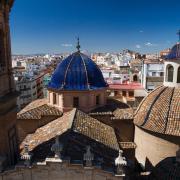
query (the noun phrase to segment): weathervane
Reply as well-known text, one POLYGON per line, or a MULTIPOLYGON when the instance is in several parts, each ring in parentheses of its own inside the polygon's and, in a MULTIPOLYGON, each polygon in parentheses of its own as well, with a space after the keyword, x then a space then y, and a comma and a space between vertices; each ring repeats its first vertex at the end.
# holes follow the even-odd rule
POLYGON ((80 49, 81 45, 80 47, 79 37, 77 37, 77 44, 76 49, 77 47, 78 52, 80 52, 80 49))
POLYGON ((179 44, 180 42, 180 30, 178 30, 177 34, 179 38, 179 44))

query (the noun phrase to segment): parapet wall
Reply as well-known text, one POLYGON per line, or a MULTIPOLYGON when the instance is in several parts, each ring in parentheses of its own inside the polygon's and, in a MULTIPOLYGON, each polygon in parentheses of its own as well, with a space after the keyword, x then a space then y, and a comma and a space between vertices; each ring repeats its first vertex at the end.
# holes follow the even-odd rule
POLYGON ((47 161, 43 163, 34 165, 30 168, 28 167, 18 166, 14 169, 16 170, 7 171, 1 174, 0 175, 0 180, 108 180, 120 180, 124 178, 120 176, 116 176, 112 173, 104 171, 101 169, 96 167, 88 168, 82 166, 84 165, 80 164, 73 165, 68 162, 68 161, 62 163, 52 159, 49 161, 47 161))

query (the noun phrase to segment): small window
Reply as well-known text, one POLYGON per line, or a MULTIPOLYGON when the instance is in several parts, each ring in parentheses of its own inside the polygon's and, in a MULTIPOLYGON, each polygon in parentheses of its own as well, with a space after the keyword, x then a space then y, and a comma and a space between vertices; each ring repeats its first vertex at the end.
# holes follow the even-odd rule
POLYGON ((161 77, 164 76, 164 72, 160 72, 160 75, 161 77))
POLYGON ((118 91, 114 91, 114 95, 117 96, 118 95, 118 91))
POLYGON ((99 105, 100 103, 100 96, 98 94, 96 97, 96 105, 99 105))
POLYGON ((56 93, 53 93, 53 104, 57 104, 56 93))
POLYGON ((155 77, 156 76, 156 72, 152 72, 152 76, 155 77))
POLYGON ((73 107, 79 107, 79 97, 74 97, 73 100, 73 107))
POLYGON ((122 91, 122 95, 125 96, 126 96, 126 91, 122 91))
POLYGON ((133 91, 129 91, 129 97, 134 97, 134 92, 133 91))

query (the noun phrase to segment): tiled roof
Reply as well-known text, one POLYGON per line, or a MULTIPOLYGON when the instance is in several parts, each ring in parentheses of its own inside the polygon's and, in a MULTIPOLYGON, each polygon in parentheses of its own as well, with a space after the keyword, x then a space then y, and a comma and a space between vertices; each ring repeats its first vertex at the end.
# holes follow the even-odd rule
POLYGON ((46 104, 43 104, 43 105, 36 107, 33 108, 25 111, 23 111, 17 114, 17 119, 41 119, 42 116, 62 116, 62 112, 57 108, 46 104))
POLYGON ((38 99, 33 101, 24 107, 18 114, 20 114, 35 108, 43 105, 48 103, 48 100, 44 98, 45 99, 38 99))
POLYGON ((58 135, 60 135, 66 131, 69 127, 69 119, 71 119, 74 115, 73 116, 73 111, 69 111, 71 112, 64 113, 62 117, 58 118, 55 120, 36 130, 35 133, 31 134, 28 135, 21 144, 20 147, 21 150, 23 148, 25 144, 28 144, 29 146, 29 150, 31 151, 36 147, 41 144, 57 136, 58 135))
POLYGON ((117 119, 121 120, 126 119, 133 119, 134 111, 132 108, 127 108, 123 109, 116 109, 113 113, 114 117, 111 118, 113 119, 117 119))
POLYGON ((142 85, 139 83, 132 83, 126 84, 128 83, 124 84, 126 83, 122 84, 124 83, 120 84, 109 84, 109 89, 120 90, 131 90, 144 89, 142 85))
POLYGON ((91 117, 84 113, 78 110, 76 113, 73 124, 73 131, 80 133, 86 136, 107 146, 110 148, 118 150, 119 149, 115 133, 113 128, 101 122, 96 119, 91 117))
POLYGON ((62 113, 58 108, 48 105, 48 103, 47 99, 38 99, 34 101, 29 104, 24 108, 17 114, 17 119, 41 119, 42 116, 62 116, 62 113))
POLYGON ((116 99, 112 98, 108 98, 107 101, 106 105, 105 105, 101 107, 99 107, 93 110, 88 114, 92 115, 96 115, 94 114, 101 115, 110 115, 117 109, 121 109, 128 108, 130 107, 126 104, 116 99))
POLYGON ((160 86, 150 93, 141 103, 136 111, 134 120, 135 124, 139 126, 148 130, 164 134, 172 135, 176 136, 180 136, 180 88, 176 88, 170 87, 160 86))
POLYGON ((120 148, 119 147, 114 130, 114 129, 109 126, 104 124, 84 113, 76 109, 74 109, 71 111, 66 113, 61 117, 55 120, 36 130, 35 133, 28 135, 23 142, 22 141, 21 148, 23 148, 25 143, 29 145, 30 152, 31 151, 38 146, 43 143, 57 136, 62 134, 68 130, 71 130, 76 133, 81 134, 90 138, 91 139, 103 144, 108 147, 112 149, 118 150, 120 148))

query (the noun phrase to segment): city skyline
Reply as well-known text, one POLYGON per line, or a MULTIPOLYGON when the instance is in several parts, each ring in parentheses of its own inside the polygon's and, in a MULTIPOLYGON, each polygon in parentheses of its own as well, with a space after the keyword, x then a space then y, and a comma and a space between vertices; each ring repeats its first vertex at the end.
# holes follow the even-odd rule
POLYGON ((122 1, 112 0, 113 1, 104 0, 92 1, 88 0, 85 2, 81 0, 77 0, 75 3, 71 0, 63 1, 54 0, 53 3, 47 0, 45 1, 39 0, 38 2, 34 0, 25 2, 21 0, 16 0, 10 18, 11 27, 12 53, 16 54, 55 53, 70 52, 75 51, 76 41, 76 37, 79 36, 81 43, 81 49, 90 52, 118 52, 124 49, 128 49, 140 52, 141 53, 155 53, 163 49, 172 47, 178 39, 176 33, 180 27, 177 22, 180 22, 180 16, 178 16, 178 8, 180 4, 179 0, 174 0, 170 3, 167 1, 146 1, 140 0, 134 1, 130 0, 126 1, 122 1))

